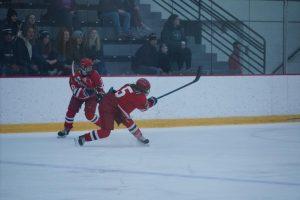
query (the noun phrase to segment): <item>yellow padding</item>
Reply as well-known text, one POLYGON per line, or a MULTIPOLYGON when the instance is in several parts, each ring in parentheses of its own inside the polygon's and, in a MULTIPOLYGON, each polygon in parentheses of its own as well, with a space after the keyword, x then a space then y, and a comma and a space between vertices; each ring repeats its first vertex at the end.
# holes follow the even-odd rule
MULTIPOLYGON (((136 120, 137 125, 142 128, 148 128, 171 127, 198 126, 215 125, 241 124, 251 124, 268 123, 291 122, 300 122, 300 114, 298 115, 271 116, 246 117, 238 117, 216 118, 207 118, 185 119, 168 119, 146 120, 136 120)), ((55 132, 63 129, 63 122, 61 123, 50 123, 28 124, 8 124, 0 125, 0 133, 11 133, 46 132, 55 132)), ((97 129, 97 127, 89 122, 75 122, 73 130, 77 131, 92 130, 97 129)), ((122 126, 118 127, 116 124, 115 128, 125 128, 122 126)))

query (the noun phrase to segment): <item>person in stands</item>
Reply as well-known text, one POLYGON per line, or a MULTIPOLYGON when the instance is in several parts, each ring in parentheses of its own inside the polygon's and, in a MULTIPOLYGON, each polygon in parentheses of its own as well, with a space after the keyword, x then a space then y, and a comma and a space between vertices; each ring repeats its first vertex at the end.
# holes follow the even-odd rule
POLYGON ((234 75, 238 75, 242 74, 242 70, 240 56, 241 44, 237 41, 233 43, 233 50, 230 56, 229 57, 228 61, 229 67, 229 74, 234 75))
POLYGON ((140 74, 148 74, 157 75, 162 73, 162 69, 158 67, 158 59, 157 42, 157 38, 155 34, 149 34, 148 39, 145 43, 145 44, 140 47, 135 54, 132 64, 132 69, 135 73, 140 74))
POLYGON ((123 5, 121 0, 100 0, 99 5, 101 14, 99 15, 102 17, 111 19, 113 23, 113 25, 117 34, 117 37, 126 37, 131 36, 130 29, 130 25, 131 17, 130 13, 126 11, 123 9, 123 5), (123 26, 121 26, 121 16, 124 20, 123 21, 123 26))
POLYGON ((161 38, 162 42, 166 43, 169 48, 170 55, 172 64, 175 63, 180 71, 183 67, 184 63, 186 64, 186 68, 189 69, 191 66, 191 52, 189 48, 187 47, 185 33, 183 27, 181 26, 180 17, 176 14, 172 14, 168 19, 164 25, 163 29, 161 33, 161 38))

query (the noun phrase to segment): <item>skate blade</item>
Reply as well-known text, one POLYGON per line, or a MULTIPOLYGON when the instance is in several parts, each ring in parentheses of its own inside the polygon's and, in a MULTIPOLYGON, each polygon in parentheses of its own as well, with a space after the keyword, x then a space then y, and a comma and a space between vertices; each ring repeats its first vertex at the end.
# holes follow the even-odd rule
POLYGON ((76 147, 80 147, 79 142, 78 144, 78 139, 77 138, 73 138, 74 142, 76 147))
POLYGON ((57 134, 57 138, 60 139, 66 138, 67 135, 63 136, 58 136, 57 134))

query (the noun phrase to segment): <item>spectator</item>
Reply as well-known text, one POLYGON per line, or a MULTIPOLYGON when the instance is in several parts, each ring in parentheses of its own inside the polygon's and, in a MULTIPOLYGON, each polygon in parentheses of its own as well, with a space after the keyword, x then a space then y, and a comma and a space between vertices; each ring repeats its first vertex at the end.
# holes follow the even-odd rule
POLYGON ((179 66, 184 66, 184 64, 186 65, 186 69, 190 69, 191 67, 191 56, 192 58, 191 50, 186 46, 186 42, 184 41, 182 41, 181 44, 181 50, 179 56, 180 54, 180 56, 178 60, 179 66))
POLYGON ((71 46, 71 57, 73 62, 74 60, 77 65, 79 63, 81 59, 85 57, 85 50, 83 42, 83 32, 79 30, 75 30, 72 35, 71 46))
POLYGON ((123 9, 122 8, 122 1, 120 0, 100 0, 100 9, 101 15, 102 17, 111 19, 113 22, 114 27, 116 31, 118 37, 126 36, 130 36, 130 23, 131 15, 123 9), (120 16, 124 18, 123 27, 124 28, 121 28, 121 25, 120 16), (123 33, 122 30, 120 29, 123 29, 123 33))
POLYGON ((42 19, 47 21, 51 20, 55 21, 58 25, 62 27, 66 27, 69 31, 77 30, 80 29, 80 22, 78 16, 76 12, 76 5, 75 0, 56 0, 52 1, 48 0, 45 2, 49 3, 46 14, 42 16, 42 19))
POLYGON ((86 33, 84 42, 85 50, 86 57, 87 57, 93 60, 94 65, 99 73, 102 75, 108 74, 107 73, 107 69, 106 71, 105 65, 103 61, 103 51, 100 37, 97 30, 94 28, 92 28, 86 33))
POLYGON ((28 26, 29 27, 33 28, 34 32, 34 37, 32 41, 33 45, 36 42, 39 36, 38 27, 36 23, 36 20, 35 15, 31 14, 30 14, 26 16, 24 23, 23 22, 21 26, 21 30, 22 32, 24 28, 25 30, 28 26))
POLYGON ((157 75, 162 73, 162 71, 158 66, 158 52, 156 48, 157 43, 157 39, 156 35, 152 33, 153 34, 149 34, 148 41, 138 49, 133 60, 132 67, 132 69, 135 73, 140 74, 155 74, 157 75))
POLYGON ((14 74, 13 71, 12 65, 14 64, 13 55, 13 44, 12 29, 8 28, 1 30, 0 52, 0 68, 1 66, 0 74, 3 75, 7 75, 14 74))
POLYGON ((70 74, 71 70, 72 59, 71 46, 70 33, 67 28, 62 28, 59 32, 58 34, 57 43, 56 49, 59 55, 59 59, 65 68, 66 71, 65 75, 66 75, 70 74))
POLYGON ((133 27, 136 31, 137 36, 140 37, 144 37, 150 30, 151 32, 151 28, 150 28, 146 25, 143 23, 142 18, 140 13, 140 9, 136 1, 137 0, 125 0, 123 1, 124 7, 124 9, 131 14, 131 23, 133 27))
POLYGON ((39 40, 36 45, 33 46, 33 57, 34 61, 38 66, 40 69, 41 74, 48 75, 60 75, 64 72, 61 68, 61 64, 59 62, 57 53, 54 50, 52 44, 50 40, 50 35, 48 31, 41 31, 39 40))
POLYGON ((158 66, 164 71, 162 72, 169 73, 171 68, 170 61, 170 57, 168 52, 168 48, 166 44, 164 43, 162 43, 159 48, 158 62, 158 66))
POLYGON ((184 30, 181 25, 179 16, 175 14, 172 14, 168 19, 164 26, 162 31, 161 36, 162 41, 166 43, 169 48, 169 50, 171 58, 171 63, 176 63, 178 67, 180 71, 184 62, 185 64, 186 62, 187 68, 190 68, 191 60, 191 54, 189 54, 190 50, 186 47, 186 40, 184 30))
POLYGON ((231 55, 230 54, 228 62, 229 66, 229 73, 233 75, 237 75, 242 74, 242 69, 240 61, 240 56, 241 44, 237 41, 233 43, 233 51, 231 55))
POLYGON ((18 20, 17 13, 14 9, 10 8, 7 11, 7 16, 5 20, 1 23, 2 27, 2 29, 7 28, 13 29, 12 30, 12 34, 14 40, 17 36, 18 36, 20 28, 20 21, 18 20))
POLYGON ((14 52, 16 68, 14 70, 17 74, 21 74, 36 75, 40 74, 39 68, 32 61, 32 46, 31 41, 34 37, 34 32, 33 28, 29 27, 26 27, 22 32, 22 33, 17 39, 14 46, 14 52))

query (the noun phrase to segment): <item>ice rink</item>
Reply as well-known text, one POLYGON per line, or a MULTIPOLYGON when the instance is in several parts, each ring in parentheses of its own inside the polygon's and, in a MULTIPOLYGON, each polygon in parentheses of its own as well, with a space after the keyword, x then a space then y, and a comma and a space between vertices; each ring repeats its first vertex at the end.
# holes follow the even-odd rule
POLYGON ((74 132, 65 139, 56 139, 56 133, 4 134, 0 134, 0 169, 1 181, 0 200, 130 200, 248 200, 300 200, 300 123, 286 123, 284 124, 248 125, 238 126, 217 126, 155 129, 142 129, 144 136, 150 139, 150 146, 139 144, 127 130, 115 130, 107 140, 90 143, 83 147, 75 147, 73 138, 84 132, 74 132))

